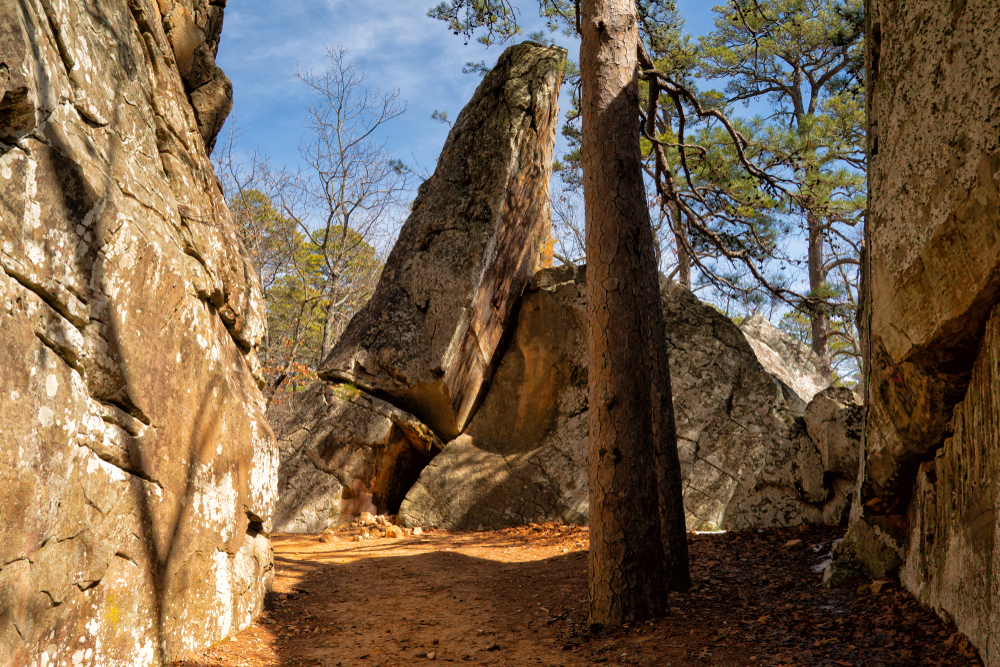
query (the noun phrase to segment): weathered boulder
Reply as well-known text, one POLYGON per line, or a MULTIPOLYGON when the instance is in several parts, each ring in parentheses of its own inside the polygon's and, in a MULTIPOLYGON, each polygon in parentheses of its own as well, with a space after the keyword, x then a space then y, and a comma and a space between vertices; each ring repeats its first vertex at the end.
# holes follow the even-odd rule
POLYGON ((312 533, 321 532, 365 511, 395 513, 423 467, 442 446, 441 441, 425 426, 412 416, 350 385, 315 382, 292 399, 291 419, 285 423, 277 439, 280 452, 278 499, 274 516, 275 531, 294 533, 312 533))
POLYGON ((844 387, 830 387, 818 393, 807 406, 804 415, 804 419, 809 437, 815 444, 819 452, 824 470, 833 472, 849 480, 855 480, 857 476, 859 453, 863 424, 863 411, 861 397, 851 389, 844 387))
POLYGON ((786 334, 772 324, 761 313, 756 313, 741 324, 740 329, 763 367, 781 383, 787 394, 789 388, 805 404, 812 400, 815 395, 829 385, 829 381, 818 372, 819 358, 808 346, 786 334))
POLYGON ((466 431, 446 446, 423 471, 400 508, 399 517, 404 524, 455 529, 498 528, 538 521, 587 522, 589 502, 586 468, 587 444, 587 383, 585 285, 583 270, 571 267, 538 272, 518 309, 513 335, 497 369, 485 399, 466 431))
POLYGON ((190 99, 198 127, 209 153, 213 150, 216 138, 233 106, 232 85, 222 69, 215 64, 222 28, 226 0, 155 0, 161 14, 166 36, 172 48, 176 65, 190 99))
POLYGON ((679 451, 684 479, 685 508, 689 527, 702 529, 788 526, 806 523, 840 523, 847 508, 850 485, 825 472, 818 449, 805 432, 801 418, 805 405, 763 366, 741 329, 715 309, 702 303, 689 291, 672 282, 662 285, 662 304, 666 324, 679 451))
POLYGON ((247 626, 261 606, 273 571, 268 536, 278 460, 260 392, 256 349, 264 335, 264 311, 259 285, 218 189, 160 6, 150 2, 23 2, 0 0, 0 311, 0 519, 0 665, 99 664, 154 665, 223 640, 247 626))
MULTIPOLYGON (((585 311, 585 284, 583 268, 565 267, 538 272, 523 301, 512 337, 482 405, 464 434, 452 441, 424 470, 401 506, 400 518, 409 524, 469 529, 482 525, 496 528, 545 520, 585 522, 588 514, 585 311)), ((675 283, 662 284, 662 304, 666 321, 679 449, 683 473, 687 521, 690 528, 781 526, 809 522, 839 523, 847 507, 850 482, 826 471, 820 452, 807 435, 800 417, 789 408, 780 385, 763 369, 737 326, 675 283)))
POLYGON ((318 370, 322 378, 353 383, 415 414, 444 438, 453 438, 463 431, 480 400, 495 362, 494 355, 514 307, 549 248, 549 180, 558 114, 558 98, 567 52, 528 42, 506 49, 455 122, 431 178, 422 185, 370 301, 351 321, 334 349, 318 370))
POLYGON ((1000 71, 1000 5, 984 0, 945 4, 922 0, 902 4, 876 0, 867 4, 866 82, 868 87, 869 199, 863 270, 861 329, 866 350, 864 446, 849 529, 834 565, 858 567, 868 573, 900 570, 901 580, 920 599, 948 617, 977 647, 986 666, 1000 666, 1000 590, 998 586, 997 453, 998 424, 996 307, 1000 297, 1000 102, 996 92, 1000 71))

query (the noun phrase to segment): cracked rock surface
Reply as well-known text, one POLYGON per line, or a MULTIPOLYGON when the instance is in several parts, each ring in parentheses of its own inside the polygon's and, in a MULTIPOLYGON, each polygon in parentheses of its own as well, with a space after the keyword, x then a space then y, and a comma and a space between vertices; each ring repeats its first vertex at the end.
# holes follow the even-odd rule
MULTIPOLYGON (((193 101, 195 93, 220 75, 213 66, 225 2, 197 0, 71 0, 0 0, 0 488, 0 665, 155 665, 235 635, 259 612, 273 570, 267 535, 275 496, 276 448, 264 414, 256 350, 266 330, 260 287, 221 196, 205 148, 215 139, 193 101)), ((224 118, 225 100, 216 99, 216 113, 224 118)))
POLYGON ((363 512, 394 514, 422 468, 442 446, 441 441, 424 425, 409 414, 348 384, 330 384, 320 381, 312 384, 292 399, 292 417, 278 435, 280 458, 278 490, 279 494, 274 520, 275 531, 291 533, 317 533, 337 526, 363 512))
POLYGON ((829 381, 818 372, 819 359, 816 354, 805 344, 792 338, 773 325, 760 313, 756 313, 741 324, 740 329, 760 362, 769 373, 782 384, 787 398, 793 402, 797 399, 804 404, 812 400, 817 393, 829 386, 829 381), (794 396, 789 393, 789 388, 794 396))
MULTIPOLYGON (((466 432, 448 444, 424 470, 403 503, 399 514, 404 523, 456 529, 501 528, 536 521, 586 522, 588 514, 587 467, 587 385, 585 327, 585 281, 583 268, 564 267, 538 272, 521 305, 510 346, 506 349, 485 399, 466 432)), ((683 474, 687 524, 692 529, 774 527, 813 523, 840 523, 847 507, 852 483, 838 472, 826 469, 819 449, 806 432, 801 401, 788 402, 781 386, 762 366, 737 326, 675 283, 663 283, 661 295, 666 322, 679 450, 683 474)))
POLYGON ((866 355, 864 444, 850 524, 830 576, 840 568, 896 574, 911 593, 954 623, 978 649, 986 667, 1000 666, 1000 521, 996 510, 1000 499, 1000 376, 1000 129, 1000 4, 986 0, 970 0, 949 5, 923 0, 906 3, 871 0, 866 9, 866 85, 869 156, 869 206, 863 255, 860 327, 866 355))
POLYGON ((355 316, 318 372, 323 379, 348 382, 387 399, 421 419, 442 438, 452 439, 464 430, 487 384, 498 344, 525 285, 551 252, 549 230, 549 184, 558 114, 558 96, 566 60, 566 51, 526 42, 506 49, 454 123, 432 177, 422 184, 370 302, 355 316))
POLYGON ((554 269, 539 272, 521 303, 511 343, 503 355, 485 399, 465 433, 452 441, 426 467, 402 504, 399 514, 403 524, 472 530, 482 526, 494 529, 547 520, 586 524, 589 506, 586 466, 587 442, 586 285, 582 271, 554 269))

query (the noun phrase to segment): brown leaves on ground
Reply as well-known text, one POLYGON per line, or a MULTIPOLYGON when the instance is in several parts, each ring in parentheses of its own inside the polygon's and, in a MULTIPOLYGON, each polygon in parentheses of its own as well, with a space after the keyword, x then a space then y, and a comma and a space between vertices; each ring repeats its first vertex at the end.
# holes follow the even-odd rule
POLYGON ((178 667, 259 667, 285 665, 316 667, 361 667, 417 665, 433 660, 461 664, 560 667, 639 665, 643 666, 894 667, 982 665, 966 639, 919 604, 894 581, 866 582, 828 591, 820 587, 819 565, 843 530, 825 528, 689 535, 695 590, 671 596, 671 616, 594 633, 587 627, 587 529, 549 524, 495 532, 449 533, 435 531, 420 537, 351 541, 349 532, 335 534, 335 541, 322 543, 317 536, 274 536, 276 577, 273 607, 235 640, 178 663, 178 667))

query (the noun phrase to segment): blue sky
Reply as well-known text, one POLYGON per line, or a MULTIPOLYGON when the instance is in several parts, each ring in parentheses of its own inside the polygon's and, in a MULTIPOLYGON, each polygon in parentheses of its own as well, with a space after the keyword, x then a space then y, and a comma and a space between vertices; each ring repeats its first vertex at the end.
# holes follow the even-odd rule
MULTIPOLYGON (((297 147, 303 135, 304 106, 310 99, 305 87, 294 75, 296 68, 319 71, 325 68, 325 48, 339 44, 365 73, 367 82, 386 88, 398 87, 409 112, 387 126, 388 146, 397 158, 431 171, 446 137, 448 127, 429 118, 434 110, 442 110, 453 119, 471 97, 480 79, 477 75, 461 73, 466 61, 494 63, 504 47, 486 47, 451 34, 443 23, 425 15, 435 0, 295 0, 280 3, 267 0, 241 0, 229 3, 217 60, 234 84, 234 109, 229 121, 244 131, 238 144, 245 153, 257 149, 278 165, 296 166, 298 160, 297 147)), ((677 4, 692 34, 705 34, 712 26, 711 3, 700 0, 677 0, 677 4)), ((537 16, 536 0, 522 0, 519 21, 526 34, 545 26, 537 16)), ((560 34, 553 37, 576 57, 579 44, 560 34)))

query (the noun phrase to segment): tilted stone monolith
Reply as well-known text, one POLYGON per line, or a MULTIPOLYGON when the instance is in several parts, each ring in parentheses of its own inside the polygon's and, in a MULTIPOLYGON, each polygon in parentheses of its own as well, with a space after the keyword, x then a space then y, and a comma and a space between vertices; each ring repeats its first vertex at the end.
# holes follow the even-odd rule
POLYGON ((258 281, 224 203, 206 152, 229 105, 225 78, 213 63, 225 3, 197 0, 0 1, 0 490, 0 665, 158 665, 233 636, 260 610, 273 572, 268 536, 275 491, 277 456, 258 384, 261 380, 255 351, 265 332, 264 308, 258 281))
POLYGON ((433 175, 420 188, 412 210, 387 261, 373 297, 351 321, 332 352, 319 368, 321 378, 352 383, 409 411, 429 425, 441 438, 453 438, 466 427, 490 378, 499 341, 525 286, 549 252, 549 184, 558 115, 558 98, 567 52, 528 42, 507 48, 454 123, 433 175))

